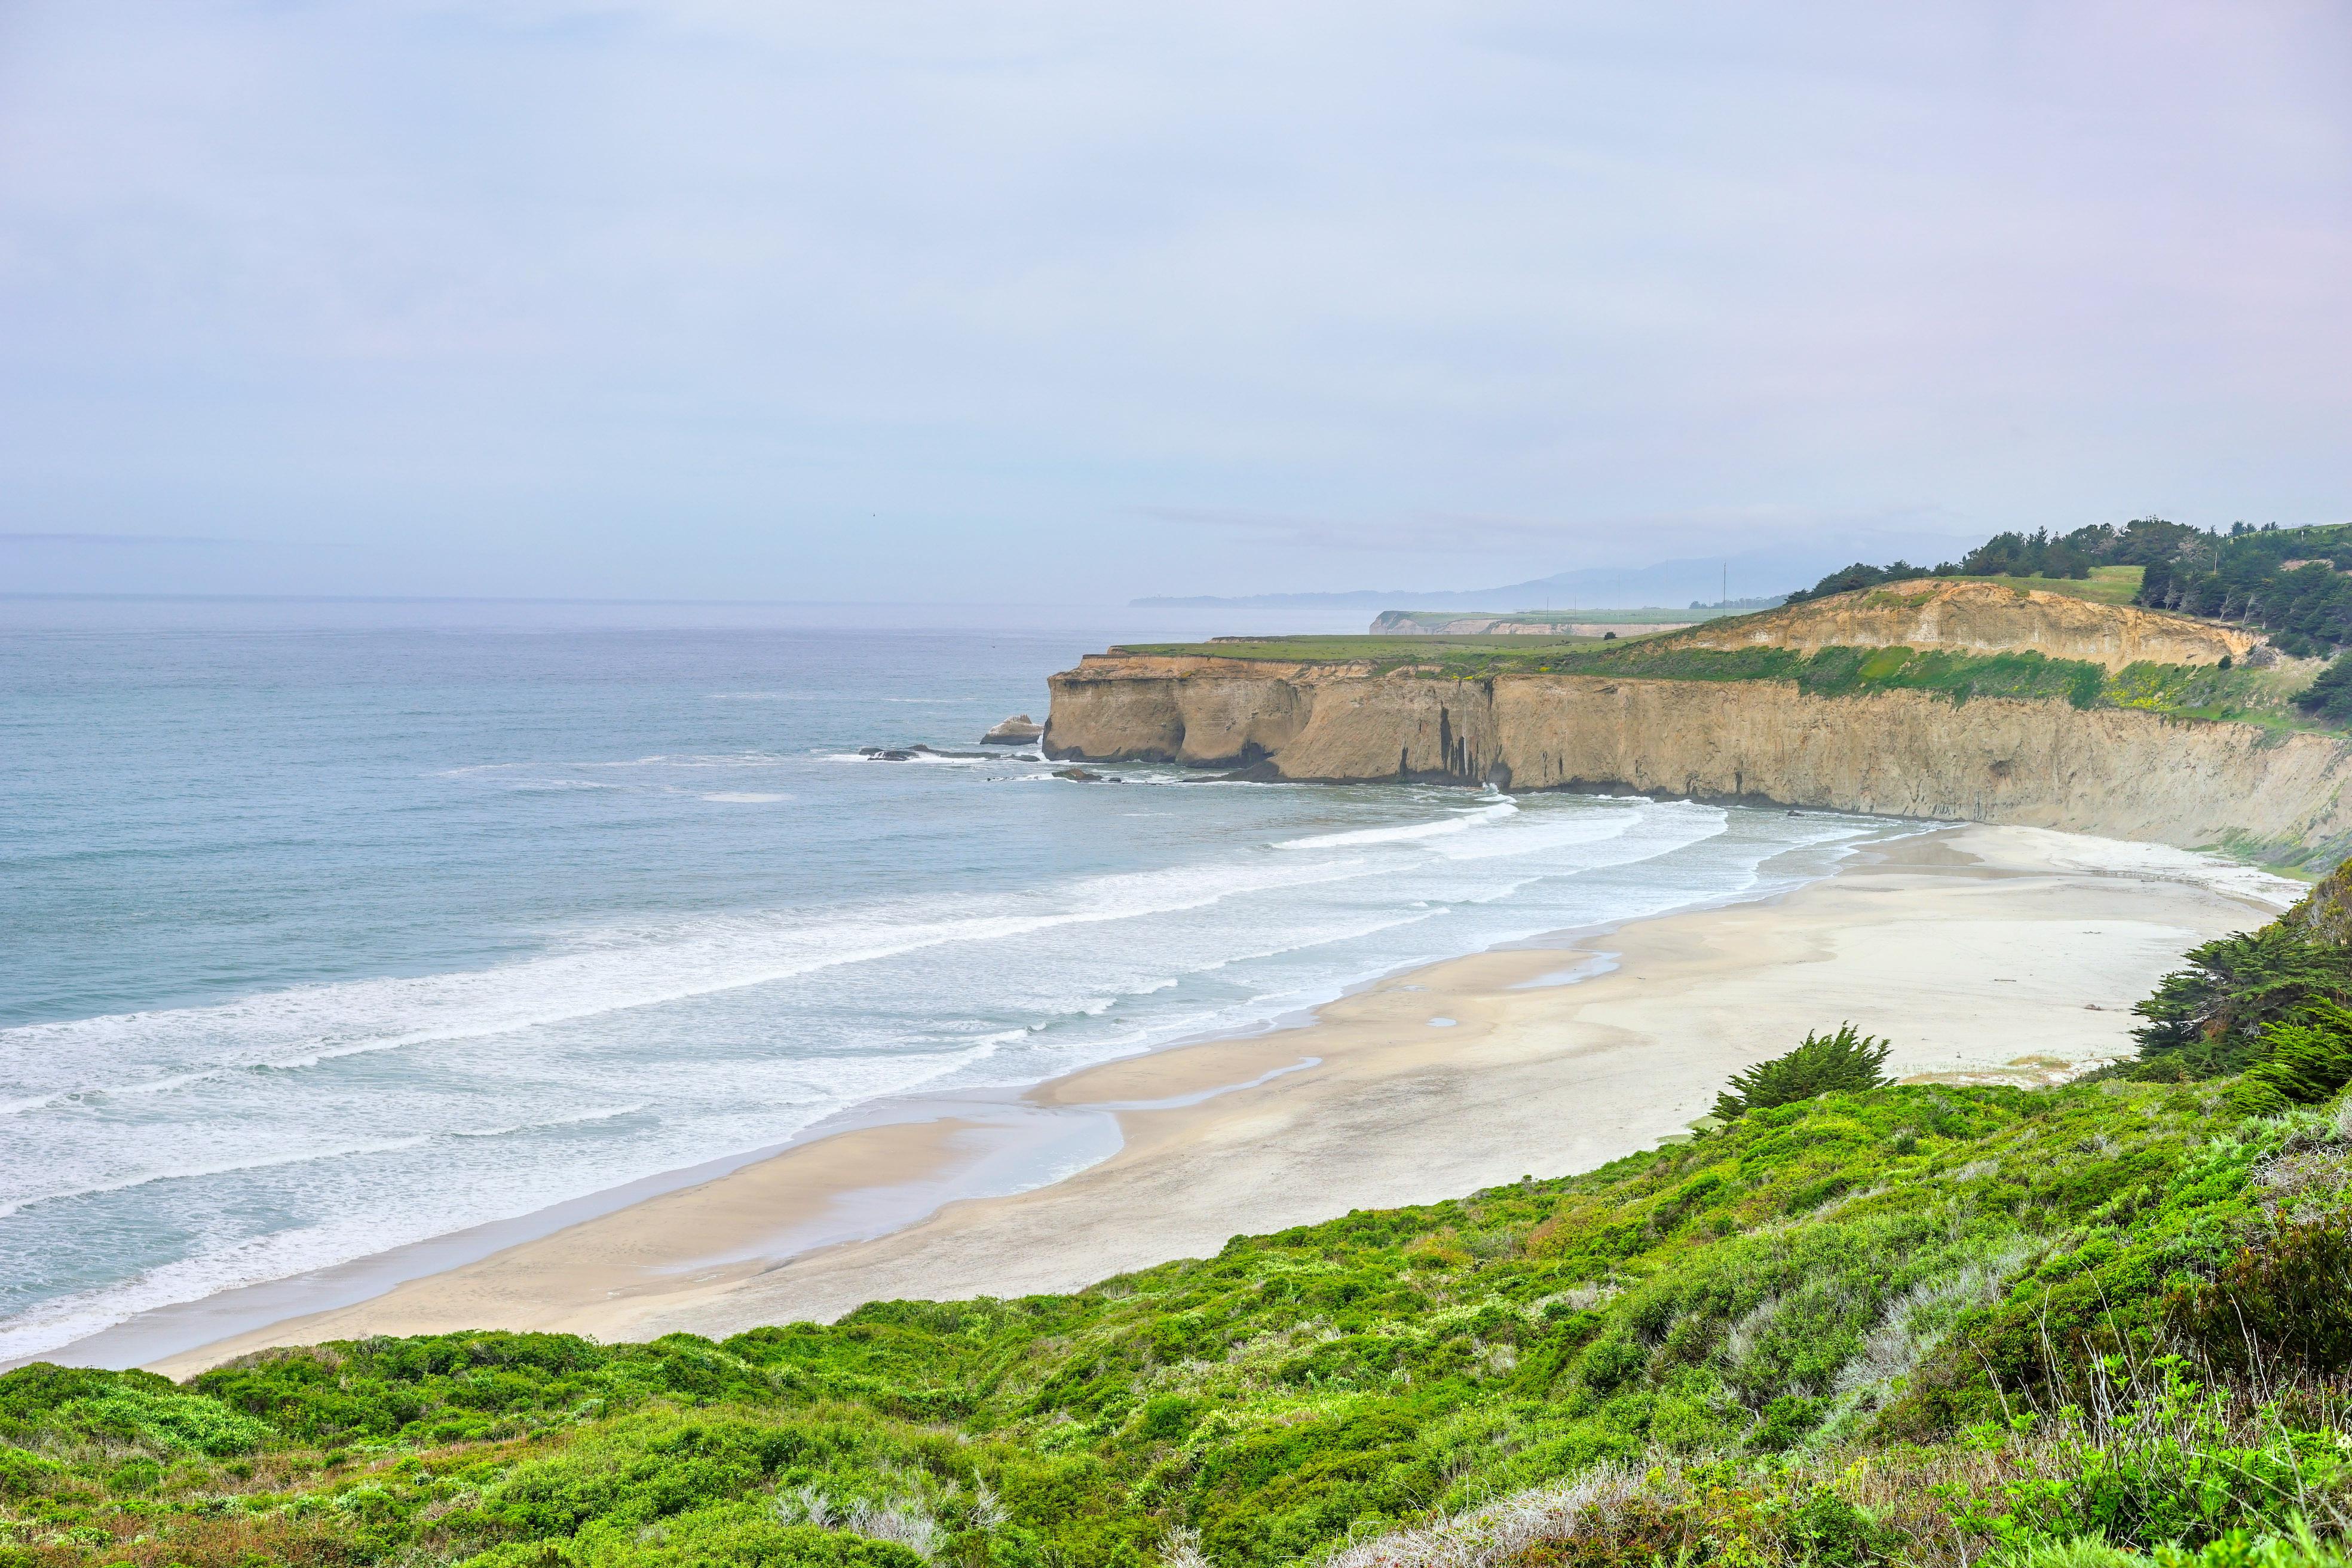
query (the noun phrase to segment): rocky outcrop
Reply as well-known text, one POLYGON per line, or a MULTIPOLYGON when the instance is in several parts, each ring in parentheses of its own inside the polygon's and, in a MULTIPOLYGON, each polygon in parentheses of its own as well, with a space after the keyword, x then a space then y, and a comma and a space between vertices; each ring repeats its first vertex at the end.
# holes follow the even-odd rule
POLYGON ((1043 729, 1024 712, 1004 719, 983 735, 979 742, 983 745, 1021 746, 1034 743, 1042 738, 1043 729))
POLYGON ((2352 746, 2337 736, 2281 733, 2249 724, 2181 720, 2130 710, 2078 710, 2064 702, 1979 698, 1958 705, 1934 692, 1893 689, 1838 698, 1807 697, 1790 682, 1677 680, 1526 672, 1461 680, 1359 664, 1286 664, 1224 658, 1106 654, 1055 677, 1044 747, 1052 757, 1260 766, 1275 777, 1324 781, 1445 780, 1533 788, 1595 788, 2053 827, 2196 847, 2221 843, 2295 858, 2338 859, 2352 838, 2352 746))
POLYGON ((2281 918, 2281 923, 2302 933, 2306 939, 2339 947, 2352 947, 2352 862, 2347 862, 2315 885, 2309 894, 2281 918))
POLYGON ((2216 664, 2225 656, 2242 660, 2261 638, 2237 627, 1997 583, 1930 578, 1849 594, 1700 626, 1660 640, 1670 647, 1724 649, 1775 645, 1811 653, 1828 647, 1896 647, 1957 649, 1977 654, 2032 650, 2050 657, 2097 662, 2112 671, 2138 661, 2169 664, 2216 664))

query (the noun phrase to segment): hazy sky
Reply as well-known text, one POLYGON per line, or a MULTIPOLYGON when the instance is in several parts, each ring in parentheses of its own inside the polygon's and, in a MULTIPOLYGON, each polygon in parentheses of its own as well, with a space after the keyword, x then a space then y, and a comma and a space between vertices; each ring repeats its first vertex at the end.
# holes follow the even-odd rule
POLYGON ((2352 5, 2285 3, 1613 5, 779 3, 772 0, 0 0, 0 589, 1038 600, 1398 585, 1455 588, 1799 538, 1897 551, 2004 528, 2166 515, 2198 523, 2352 519, 2352 5))

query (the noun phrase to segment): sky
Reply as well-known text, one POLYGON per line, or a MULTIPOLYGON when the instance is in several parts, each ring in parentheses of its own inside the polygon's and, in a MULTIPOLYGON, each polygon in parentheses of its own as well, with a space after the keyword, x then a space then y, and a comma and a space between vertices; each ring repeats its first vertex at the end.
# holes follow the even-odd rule
POLYGON ((2352 8, 2336 0, 1804 4, 920 3, 906 0, 0 0, 0 591, 1109 603, 1141 595, 1476 587, 1567 570, 1781 550, 1840 561, 1936 553, 1994 531, 2164 516, 2201 525, 2352 520, 2352 8))

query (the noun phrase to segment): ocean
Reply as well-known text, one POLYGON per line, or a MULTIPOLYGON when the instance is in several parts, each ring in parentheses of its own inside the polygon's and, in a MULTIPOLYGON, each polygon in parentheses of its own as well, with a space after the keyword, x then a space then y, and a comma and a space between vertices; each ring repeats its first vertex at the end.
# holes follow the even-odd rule
POLYGON ((962 752, 1008 713, 1045 714, 1045 676, 1114 639, 1196 629, 1106 615, 1002 627, 810 613, 339 605, 69 604, 0 601, 0 1363, 46 1353, 144 1310, 335 1265, 782 1142, 874 1100, 1018 1085, 1192 1037, 1268 1026, 1388 972, 1492 947, 1780 889, 1827 873, 1870 820, 1601 795, 1202 782, 1197 769, 1116 765, 1117 784, 1064 781, 1032 752, 875 762, 858 748, 919 742, 962 752))

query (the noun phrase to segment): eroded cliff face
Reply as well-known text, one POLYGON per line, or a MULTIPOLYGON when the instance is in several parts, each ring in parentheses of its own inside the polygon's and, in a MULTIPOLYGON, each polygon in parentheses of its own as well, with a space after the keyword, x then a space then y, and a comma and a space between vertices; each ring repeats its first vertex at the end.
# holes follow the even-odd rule
POLYGON ((1234 659, 1107 656, 1055 677, 1045 747, 1054 757, 1264 765, 1282 778, 1324 781, 1440 779, 1531 788, 1582 787, 2042 826, 2196 847, 2224 843, 2335 859, 2352 840, 2352 746, 2337 736, 2273 733, 2249 724, 2185 721, 2130 710, 2075 709, 2066 703, 1979 698, 1958 706, 1934 693, 1900 690, 1837 698, 1808 698, 1789 682, 1688 681, 1528 673, 1461 680, 1339 665, 1273 665, 1234 659))
POLYGON ((1693 627, 1660 640, 1669 646, 1721 649, 1776 645, 1811 653, 1829 647, 1952 648, 1979 654, 2031 650, 2048 656, 2099 663, 2112 671, 2140 660, 2169 664, 2214 664, 2226 655, 2242 660, 2261 638, 2238 628, 2135 607, 2102 605, 2066 595, 1987 582, 1920 579, 1693 627))

